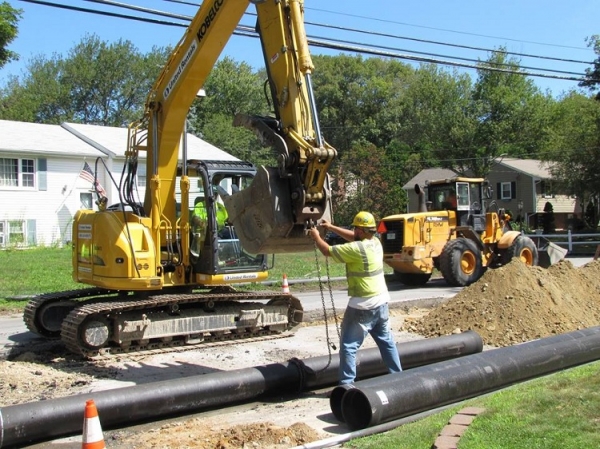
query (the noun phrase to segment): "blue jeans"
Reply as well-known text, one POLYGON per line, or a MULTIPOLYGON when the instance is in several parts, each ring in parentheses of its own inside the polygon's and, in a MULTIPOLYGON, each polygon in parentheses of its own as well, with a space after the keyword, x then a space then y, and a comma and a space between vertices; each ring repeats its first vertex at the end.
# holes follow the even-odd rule
POLYGON ((378 347, 382 358, 390 373, 402 372, 399 356, 390 327, 388 305, 385 304, 375 309, 369 310, 363 310, 347 307, 343 319, 341 329, 341 340, 339 374, 340 384, 349 384, 354 382, 356 377, 356 354, 368 333, 372 336, 378 347))

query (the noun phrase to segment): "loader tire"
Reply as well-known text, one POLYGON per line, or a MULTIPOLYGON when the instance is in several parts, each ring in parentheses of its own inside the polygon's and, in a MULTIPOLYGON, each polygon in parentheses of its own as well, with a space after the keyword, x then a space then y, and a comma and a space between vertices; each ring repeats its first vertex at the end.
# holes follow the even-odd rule
POLYGON ((404 273, 394 270, 394 278, 403 284, 407 286, 420 286, 424 285, 428 282, 431 277, 431 273, 404 273))
POLYGON ((466 286, 478 280, 483 275, 482 255, 480 250, 474 242, 466 238, 459 238, 450 241, 446 244, 440 256, 440 270, 447 283, 451 286, 466 286))
POLYGON ((515 257, 520 259, 524 263, 529 266, 536 266, 539 262, 539 257, 538 250, 532 239, 523 235, 519 235, 502 255, 502 265, 508 264, 515 257))

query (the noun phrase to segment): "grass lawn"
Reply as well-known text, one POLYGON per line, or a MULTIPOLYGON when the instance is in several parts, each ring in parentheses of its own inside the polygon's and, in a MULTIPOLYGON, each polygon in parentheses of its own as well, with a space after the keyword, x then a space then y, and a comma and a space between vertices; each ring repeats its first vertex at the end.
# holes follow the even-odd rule
MULTIPOLYGON (((37 294, 85 288, 84 284, 77 283, 72 279, 71 248, 34 248, 21 250, 15 249, 0 251, 0 264, 3 268, 0 280, 0 311, 15 311, 22 310, 28 298, 37 294)), ((345 265, 337 263, 330 263, 327 267, 327 260, 319 253, 316 257, 314 252, 276 255, 274 266, 269 272, 269 279, 276 284, 269 286, 264 286, 253 284, 239 287, 243 289, 268 289, 279 288, 285 273, 289 279, 302 280, 317 279, 320 273, 322 282, 326 282, 328 269, 331 278, 345 277, 345 265)), ((318 289, 318 284, 312 282, 312 285, 294 287, 295 291, 310 289, 318 289)), ((333 286, 339 286, 339 282, 333 286)))
POLYGON ((600 448, 600 362, 594 362, 510 387, 499 392, 464 402, 459 405, 412 423, 407 424, 385 433, 362 438, 345 443, 344 447, 363 449, 430 449, 437 436, 453 415, 461 409, 468 406, 484 407, 485 412, 476 417, 458 443, 459 449, 575 449, 600 448))

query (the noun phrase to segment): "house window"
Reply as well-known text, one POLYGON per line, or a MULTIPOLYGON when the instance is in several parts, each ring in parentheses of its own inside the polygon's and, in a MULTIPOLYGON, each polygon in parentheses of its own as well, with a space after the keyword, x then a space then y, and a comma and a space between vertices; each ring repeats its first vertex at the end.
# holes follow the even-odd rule
POLYGON ((31 159, 4 158, 0 158, 0 187, 14 187, 35 188, 35 160, 31 159))
POLYGON ((144 175, 137 175, 137 186, 140 187, 146 187, 146 176, 144 175))
POLYGON ((553 191, 552 184, 551 182, 542 181, 541 186, 542 194, 542 198, 549 199, 554 197, 553 191))
POLYGON ((80 198, 81 208, 84 209, 93 209, 92 194, 93 193, 80 193, 80 198))
POLYGON ((500 199, 506 200, 510 200, 513 197, 512 192, 512 186, 510 182, 502 182, 501 185, 500 193, 501 193, 500 199))
POLYGON ((23 246, 26 241, 26 236, 27 228, 25 220, 7 220, 5 221, 0 221, 0 247, 11 246, 23 246))

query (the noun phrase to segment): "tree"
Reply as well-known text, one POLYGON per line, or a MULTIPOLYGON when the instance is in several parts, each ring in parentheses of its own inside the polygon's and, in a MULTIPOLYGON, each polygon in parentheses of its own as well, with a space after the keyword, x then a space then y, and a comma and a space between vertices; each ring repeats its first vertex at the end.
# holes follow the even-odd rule
POLYGON ((600 196, 600 142, 600 102, 576 92, 571 92, 552 107, 552 124, 550 128, 551 145, 544 151, 542 158, 551 163, 550 170, 555 181, 570 192, 577 195, 583 208, 588 198, 600 196))
POLYGON ((16 60, 18 60, 18 54, 8 49, 8 45, 16 38, 18 33, 17 24, 22 15, 22 10, 13 8, 10 4, 5 1, 0 4, 0 68, 9 62, 16 60))
POLYGON ((368 142, 379 148, 386 148, 397 134, 402 125, 401 114, 403 105, 402 101, 404 89, 403 84, 407 74, 413 71, 411 67, 396 61, 377 58, 364 59, 360 56, 339 55, 334 57, 330 56, 314 56, 315 68, 313 79, 315 90, 315 95, 321 123, 321 128, 325 138, 341 154, 354 150, 355 145, 368 142))
POLYGON ((335 221, 339 223, 350 223, 355 214, 361 210, 369 211, 379 218, 395 213, 401 212, 404 208, 406 195, 402 190, 402 184, 397 182, 386 158, 385 151, 375 147, 369 143, 355 146, 354 151, 344 153, 333 173, 333 197, 335 221))
POLYGON ((421 169, 438 166, 457 170, 457 161, 463 161, 473 145, 472 140, 478 123, 471 109, 472 82, 468 76, 447 72, 432 64, 422 66, 405 79, 404 105, 401 130, 394 138, 412 154, 411 160, 420 160, 422 165, 410 173, 409 177, 416 175, 421 169))
POLYGON ((264 72, 255 73, 247 63, 243 62, 238 63, 226 56, 216 64, 206 81, 204 88, 206 96, 195 101, 190 109, 189 120, 193 132, 205 140, 225 151, 243 160, 249 161, 257 165, 275 165, 275 156, 270 148, 264 148, 250 129, 233 127, 233 120, 236 114, 266 115, 270 107, 263 88, 264 72))
POLYGON ((488 60, 480 64, 482 69, 478 70, 478 78, 474 87, 472 108, 478 124, 473 137, 473 144, 469 152, 469 158, 464 165, 463 170, 468 168, 477 176, 485 177, 496 160, 504 155, 525 158, 535 158, 544 147, 548 137, 546 133, 549 116, 550 97, 542 95, 531 80, 520 74, 486 70, 489 67, 520 71, 518 60, 509 57, 503 48, 494 51, 488 60))
MULTIPOLYGON (((590 89, 589 90, 593 93, 600 89, 600 35, 593 35, 586 39, 588 46, 593 48, 594 52, 598 57, 593 62, 592 68, 588 68, 584 71, 586 72, 585 79, 579 83, 579 86, 590 89)), ((600 100, 600 90, 596 95, 595 99, 600 100)))
POLYGON ((27 64, 27 72, 22 79, 11 77, 6 86, 0 93, 0 118, 4 119, 43 123, 61 123, 65 121, 110 126, 125 126, 142 115, 146 98, 170 51, 166 48, 153 48, 149 54, 142 54, 128 41, 121 41, 111 44, 100 41, 96 35, 84 37, 81 42, 71 49, 66 57, 56 54, 51 57, 39 56, 32 58, 27 64))

